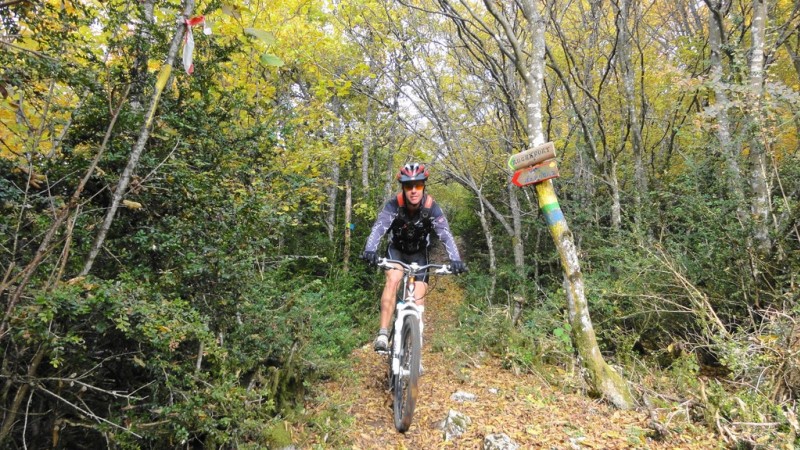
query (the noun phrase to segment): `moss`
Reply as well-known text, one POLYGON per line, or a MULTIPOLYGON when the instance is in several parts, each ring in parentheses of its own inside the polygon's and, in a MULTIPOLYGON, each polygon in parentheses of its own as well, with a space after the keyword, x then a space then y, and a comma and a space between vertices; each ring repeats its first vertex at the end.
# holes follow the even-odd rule
POLYGON ((287 422, 281 421, 279 422, 275 422, 267 426, 264 432, 264 437, 269 445, 269 448, 280 448, 292 445, 292 437, 291 433, 285 423, 287 422))

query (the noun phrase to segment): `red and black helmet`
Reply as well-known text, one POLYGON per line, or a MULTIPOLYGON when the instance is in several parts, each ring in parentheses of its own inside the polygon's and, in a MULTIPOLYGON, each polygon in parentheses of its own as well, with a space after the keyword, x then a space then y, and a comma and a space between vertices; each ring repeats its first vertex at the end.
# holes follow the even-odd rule
POLYGON ((414 163, 409 163, 404 165, 400 171, 397 176, 398 182, 403 183, 417 181, 423 181, 427 180, 429 173, 424 164, 414 163))

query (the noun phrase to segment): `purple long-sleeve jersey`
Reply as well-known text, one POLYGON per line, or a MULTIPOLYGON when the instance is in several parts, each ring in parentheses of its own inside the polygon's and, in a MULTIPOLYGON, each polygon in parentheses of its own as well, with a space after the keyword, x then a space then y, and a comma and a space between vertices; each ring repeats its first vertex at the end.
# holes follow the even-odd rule
MULTIPOLYGON (((383 236, 390 230, 400 230, 408 226, 418 225, 423 219, 418 211, 415 217, 409 218, 407 213, 402 210, 396 197, 386 202, 373 225, 365 247, 365 251, 376 251, 383 236)), ((451 261, 460 261, 461 259, 447 220, 438 204, 434 200, 430 210, 429 220, 432 228, 444 245, 451 261)), ((393 246, 403 251, 407 251, 402 248, 400 241, 402 237, 393 232, 391 239, 393 246)), ((424 249, 428 244, 427 228, 418 239, 425 241, 420 243, 420 249, 424 249)), ((422 199, 421 204, 425 204, 427 193, 422 199)))

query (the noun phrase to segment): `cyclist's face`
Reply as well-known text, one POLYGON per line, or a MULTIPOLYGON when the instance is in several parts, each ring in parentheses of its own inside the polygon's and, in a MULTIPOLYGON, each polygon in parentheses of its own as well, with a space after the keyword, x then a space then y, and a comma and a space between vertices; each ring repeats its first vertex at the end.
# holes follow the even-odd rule
POLYGON ((408 201, 413 205, 417 205, 421 200, 425 185, 424 182, 412 182, 408 183, 403 183, 403 190, 408 201))

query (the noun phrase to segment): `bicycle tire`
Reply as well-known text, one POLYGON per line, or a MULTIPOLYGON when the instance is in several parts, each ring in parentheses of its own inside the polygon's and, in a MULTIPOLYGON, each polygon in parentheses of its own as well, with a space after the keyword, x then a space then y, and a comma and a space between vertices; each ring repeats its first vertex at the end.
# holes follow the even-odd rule
POLYGON ((395 376, 394 395, 394 416, 395 426, 398 431, 403 433, 409 429, 411 424, 418 392, 418 386, 421 345, 419 321, 417 317, 410 316, 405 318, 401 331, 400 362, 400 374, 395 376))

